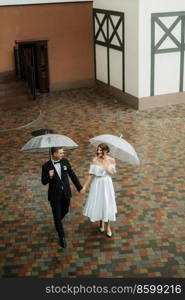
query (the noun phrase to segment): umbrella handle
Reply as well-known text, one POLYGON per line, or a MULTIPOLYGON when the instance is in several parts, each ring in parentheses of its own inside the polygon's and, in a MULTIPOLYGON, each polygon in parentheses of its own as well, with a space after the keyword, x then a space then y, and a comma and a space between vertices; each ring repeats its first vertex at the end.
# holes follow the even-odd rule
MULTIPOLYGON (((113 157, 115 157, 116 152, 115 148, 112 154, 113 157)), ((121 139, 123 136, 121 133, 119 137, 121 139)))
MULTIPOLYGON (((115 148, 113 152, 112 151, 112 156, 115 157, 116 152, 115 148)), ((119 137, 121 139, 123 136, 121 133, 119 137)))

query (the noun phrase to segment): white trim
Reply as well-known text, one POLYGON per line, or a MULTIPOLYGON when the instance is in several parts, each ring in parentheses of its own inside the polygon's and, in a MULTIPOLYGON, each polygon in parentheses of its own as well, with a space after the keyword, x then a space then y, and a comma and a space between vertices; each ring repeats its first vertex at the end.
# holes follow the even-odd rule
POLYGON ((39 0, 41 1, 37 0, 0 0, 0 6, 4 6, 17 5, 23 5, 34 4, 38 4, 59 3, 77 2, 89 2, 89 1, 93 2, 93 0, 62 0, 64 1, 58 0, 39 0))

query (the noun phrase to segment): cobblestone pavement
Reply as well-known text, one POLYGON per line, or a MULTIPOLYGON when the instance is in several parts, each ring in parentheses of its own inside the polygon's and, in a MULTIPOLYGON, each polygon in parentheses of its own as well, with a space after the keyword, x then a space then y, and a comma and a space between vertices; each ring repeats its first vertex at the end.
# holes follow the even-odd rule
POLYGON ((0 135, 0 153, 1 157, 0 166, 1 215, 0 276, 5 277, 109 277, 122 278, 139 277, 185 277, 185 138, 185 105, 177 105, 146 111, 137 111, 126 106, 110 95, 96 88, 87 88, 53 93, 49 95, 42 95, 28 105, 5 107, 0 103, 1 116, 0 135), (44 128, 49 128, 60 134, 67 135, 79 144, 79 148, 67 153, 74 169, 83 185, 87 175, 90 161, 95 149, 88 143, 88 139, 96 135, 107 133, 117 135, 122 134, 124 138, 134 146, 141 161, 141 165, 137 167, 117 161, 117 173, 113 179, 115 188, 118 211, 117 220, 112 225, 114 234, 111 239, 98 232, 98 224, 90 222, 86 217, 82 216, 82 210, 87 195, 80 196, 72 185, 73 196, 69 214, 66 217, 64 223, 68 245, 65 250, 59 246, 47 197, 46 187, 41 185, 40 178, 41 166, 48 158, 48 151, 30 152, 24 153, 20 151, 21 147, 32 137, 31 132, 44 128))

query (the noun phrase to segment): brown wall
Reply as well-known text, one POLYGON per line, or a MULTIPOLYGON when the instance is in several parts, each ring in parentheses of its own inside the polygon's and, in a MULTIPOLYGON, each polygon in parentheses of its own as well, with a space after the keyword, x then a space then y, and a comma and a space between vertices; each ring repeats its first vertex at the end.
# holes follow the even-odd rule
POLYGON ((0 72, 5 72, 15 70, 13 52, 13 48, 15 40, 44 39, 48 40, 49 73, 51 89, 77 86, 94 79, 93 44, 92 4, 92 2, 87 2, 83 3, 51 4, 0 7, 0 72))

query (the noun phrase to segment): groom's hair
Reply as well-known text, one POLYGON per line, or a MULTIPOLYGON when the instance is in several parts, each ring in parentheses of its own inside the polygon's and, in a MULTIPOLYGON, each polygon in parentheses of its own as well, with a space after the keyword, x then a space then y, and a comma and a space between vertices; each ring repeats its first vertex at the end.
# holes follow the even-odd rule
POLYGON ((51 147, 51 152, 52 156, 53 154, 59 152, 57 151, 64 148, 61 147, 51 147))

